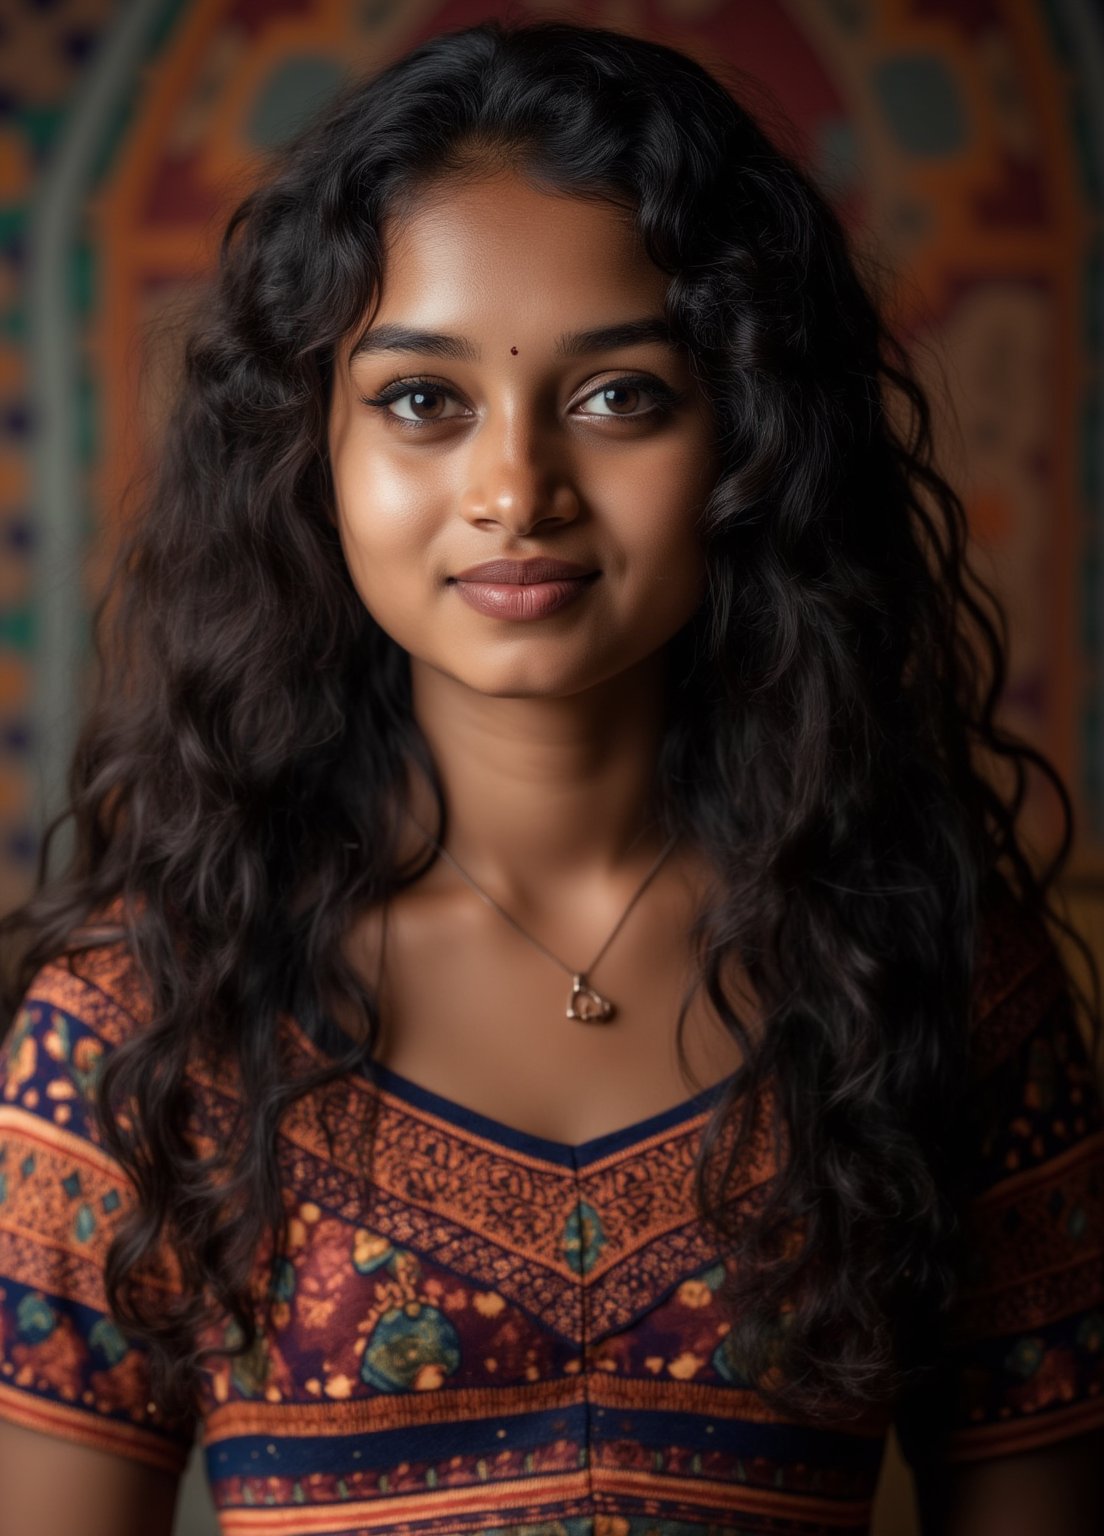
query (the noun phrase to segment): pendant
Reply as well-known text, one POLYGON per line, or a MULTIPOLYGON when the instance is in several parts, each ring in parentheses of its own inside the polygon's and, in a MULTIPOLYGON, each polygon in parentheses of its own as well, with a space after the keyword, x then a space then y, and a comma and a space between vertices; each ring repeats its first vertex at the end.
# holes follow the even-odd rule
POLYGON ((567 1004, 566 1017, 589 1022, 601 1022, 610 1019, 614 1013, 614 1006, 610 1001, 599 994, 586 983, 585 973, 576 973, 573 978, 572 991, 567 1004))

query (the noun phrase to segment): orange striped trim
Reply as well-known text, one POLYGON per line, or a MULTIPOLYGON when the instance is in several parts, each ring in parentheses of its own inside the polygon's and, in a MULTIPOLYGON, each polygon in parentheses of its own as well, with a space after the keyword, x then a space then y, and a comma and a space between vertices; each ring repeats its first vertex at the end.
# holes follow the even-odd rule
MULTIPOLYGON (((595 1406, 630 1411, 684 1412, 717 1420, 720 1425, 752 1423, 791 1424, 791 1420, 769 1408, 756 1393, 738 1388, 662 1379, 623 1378, 596 1371, 583 1380, 578 1376, 513 1386, 474 1388, 448 1387, 407 1397, 386 1395, 332 1402, 233 1402, 210 1409, 205 1419, 202 1442, 208 1446, 245 1436, 264 1435, 273 1438, 308 1438, 521 1416, 589 1403, 595 1406)), ((826 1428, 864 1439, 881 1439, 887 1431, 888 1417, 871 1414, 864 1418, 825 1424, 826 1428)))
POLYGON ((375 1500, 347 1500, 322 1506, 266 1507, 223 1507, 219 1512, 222 1536, 246 1536, 250 1533, 286 1533, 290 1536, 322 1536, 355 1528, 359 1531, 387 1530, 408 1519, 434 1519, 489 1514, 501 1507, 568 1501, 585 1499, 591 1491, 590 1475, 584 1470, 557 1475, 527 1478, 405 1495, 382 1494, 375 1500))
POLYGON ((788 1517, 829 1526, 845 1527, 853 1530, 868 1525, 873 1506, 871 1499, 847 1500, 829 1500, 803 1495, 784 1494, 775 1490, 755 1488, 742 1484, 697 1478, 691 1479, 630 1469, 611 1471, 599 1468, 594 1470, 593 1481, 595 1493, 612 1493, 641 1499, 660 1494, 665 1499, 678 1500, 710 1511, 729 1510, 742 1514, 759 1513, 779 1518, 788 1517))
POLYGON ((140 1428, 126 1426, 90 1411, 76 1409, 39 1398, 0 1383, 0 1416, 29 1429, 61 1437, 95 1449, 137 1460, 164 1471, 179 1475, 186 1464, 190 1448, 180 1443, 174 1444, 140 1428))
MULTIPOLYGON (((696 1416, 739 1423, 768 1423, 797 1428, 791 1419, 771 1409, 759 1395, 751 1391, 734 1387, 691 1382, 677 1382, 671 1378, 619 1377, 608 1372, 596 1371, 586 1377, 587 1400, 596 1406, 629 1410, 690 1413, 696 1416)), ((888 1414, 883 1412, 834 1422, 826 1415, 821 1426, 834 1433, 848 1433, 860 1438, 881 1438, 888 1432, 888 1414)))
POLYGON ((405 1521, 454 1519, 473 1514, 494 1519, 499 1510, 526 1504, 526 1524, 539 1523, 532 1506, 544 1502, 562 1505, 571 1499, 609 1495, 680 1500, 708 1511, 788 1517, 853 1531, 869 1522, 872 1500, 826 1500, 762 1490, 726 1482, 670 1477, 648 1472, 604 1472, 599 1469, 590 1474, 585 1471, 395 1496, 381 1494, 377 1499, 280 1508, 221 1508, 220 1515, 224 1536, 246 1536, 250 1533, 291 1533, 295 1536, 323 1536, 356 1528, 360 1531, 385 1530, 405 1521))
POLYGON ((320 1403, 228 1403, 207 1413, 202 1442, 207 1446, 246 1435, 299 1438, 376 1432, 390 1429, 474 1421, 535 1413, 586 1404, 587 1394, 578 1376, 514 1387, 459 1388, 421 1391, 409 1397, 387 1395, 320 1403))
POLYGON ((950 1462, 962 1462, 1016 1454, 1046 1446, 1097 1428, 1104 1428, 1104 1395, 1098 1394, 1062 1408, 1048 1410, 1039 1416, 962 1429, 956 1432, 946 1451, 946 1459, 950 1462))

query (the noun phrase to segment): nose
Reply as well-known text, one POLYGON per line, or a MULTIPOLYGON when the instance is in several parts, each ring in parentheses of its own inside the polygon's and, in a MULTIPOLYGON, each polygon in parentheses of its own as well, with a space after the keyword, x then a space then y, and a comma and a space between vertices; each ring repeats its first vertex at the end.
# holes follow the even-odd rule
POLYGON ((570 456, 539 423, 531 417, 510 419, 505 416, 488 417, 472 437, 467 482, 461 501, 461 514, 475 526, 497 526, 520 536, 542 527, 571 522, 578 516, 581 504, 570 473, 570 456))

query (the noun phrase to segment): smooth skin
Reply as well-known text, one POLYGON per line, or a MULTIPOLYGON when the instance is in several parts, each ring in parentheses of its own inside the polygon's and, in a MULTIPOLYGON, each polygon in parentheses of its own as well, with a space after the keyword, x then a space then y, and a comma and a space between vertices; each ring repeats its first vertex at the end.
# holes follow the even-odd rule
MULTIPOLYGON (((337 526, 352 578, 369 611, 410 654, 414 708, 442 775, 450 811, 449 851, 527 930, 573 967, 586 968, 625 909, 661 846, 645 810, 660 742, 665 645, 702 600, 704 569, 695 523, 713 479, 710 410, 678 349, 653 338, 565 353, 560 338, 661 315, 667 280, 646 258, 622 209, 542 192, 503 170, 429 195, 385 235, 385 282, 377 308, 339 349, 328 430, 337 526), (595 586, 561 613, 527 623, 488 618, 463 604, 448 578, 476 561, 535 554, 578 560, 602 572, 595 586), (387 324, 463 338, 465 348, 420 345, 351 355, 362 334, 387 324), (384 407, 364 404, 401 380, 411 387, 384 407)), ((596 1029, 563 1018, 570 978, 493 913, 443 860, 389 909, 385 937, 380 912, 365 912, 349 931, 347 954, 381 989, 384 1029, 378 1056, 397 1071, 482 1113, 538 1135, 575 1144, 664 1110, 738 1066, 738 1048, 703 1004, 691 1009, 685 1041, 689 1076, 681 1068, 671 1027, 688 973, 687 924, 713 873, 703 852, 680 848, 666 860, 593 975, 618 1006, 616 1021, 596 1029)), ((0 1423, 0 1536, 170 1536, 175 1481, 120 1459, 0 1423)), ((1104 1445, 1096 1434, 1026 1455, 927 1475, 918 1491, 924 1536, 1096 1536, 1104 1525, 1099 1481, 1104 1445)), ((733 998, 755 1030, 756 1001, 741 967, 731 966, 733 998)), ((407 807, 425 825, 433 820, 425 786, 411 775, 407 807)), ((422 838, 411 823, 405 839, 413 852, 422 838)))

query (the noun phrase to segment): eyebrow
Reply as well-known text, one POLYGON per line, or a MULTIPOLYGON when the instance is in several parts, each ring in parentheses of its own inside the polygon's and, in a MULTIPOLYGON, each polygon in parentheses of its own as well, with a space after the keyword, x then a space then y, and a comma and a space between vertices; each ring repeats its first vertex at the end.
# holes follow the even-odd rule
MULTIPOLYGON (((360 339, 350 353, 349 365, 359 356, 401 352, 416 352, 454 361, 479 362, 481 352, 468 338, 391 323, 372 327, 360 339)), ((677 350, 678 344, 667 322, 660 316, 647 316, 610 325, 573 333, 564 333, 555 341, 555 355, 565 357, 647 343, 657 343, 677 350)))

